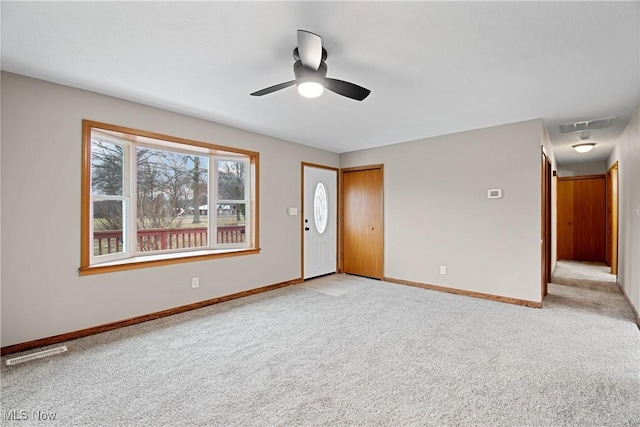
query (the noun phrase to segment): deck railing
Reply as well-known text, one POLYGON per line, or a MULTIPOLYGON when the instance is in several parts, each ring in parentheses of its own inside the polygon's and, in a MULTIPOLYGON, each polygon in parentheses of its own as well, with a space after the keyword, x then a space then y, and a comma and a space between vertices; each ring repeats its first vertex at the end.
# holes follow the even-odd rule
MULTIPOLYGON (((137 250, 140 252, 166 250, 198 247, 207 246, 207 227, 199 227, 196 228, 141 229, 137 231, 137 250)), ((94 255, 104 255, 112 253, 117 253, 122 251, 122 241, 123 235, 121 230, 107 230, 109 231, 96 230, 94 233, 94 255)), ((219 226, 217 229, 217 243, 245 243, 245 226, 219 226)))

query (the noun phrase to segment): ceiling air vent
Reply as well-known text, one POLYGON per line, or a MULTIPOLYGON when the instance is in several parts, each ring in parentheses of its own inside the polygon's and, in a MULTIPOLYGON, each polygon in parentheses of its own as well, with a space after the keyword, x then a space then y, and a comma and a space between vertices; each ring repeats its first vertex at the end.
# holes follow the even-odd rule
POLYGON ((610 127, 615 117, 611 117, 599 119, 586 121, 560 124, 560 133, 568 133, 591 130, 607 128, 610 127))

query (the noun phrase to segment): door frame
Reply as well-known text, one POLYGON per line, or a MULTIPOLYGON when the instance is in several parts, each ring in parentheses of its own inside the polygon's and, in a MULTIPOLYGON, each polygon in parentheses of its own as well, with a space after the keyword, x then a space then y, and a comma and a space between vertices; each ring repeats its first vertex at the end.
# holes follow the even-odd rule
POLYGON ((300 241, 301 259, 300 257, 301 279, 304 280, 305 247, 304 219, 305 182, 304 175, 305 167, 310 167, 329 170, 336 172, 336 198, 337 202, 336 211, 336 248, 337 252, 336 268, 337 272, 340 272, 340 221, 341 204, 340 195, 340 188, 341 174, 339 168, 307 162, 301 162, 301 167, 300 171, 301 175, 300 211, 299 228, 301 234, 300 241))
POLYGON ((544 151, 544 146, 542 150, 541 179, 541 272, 541 298, 544 299, 548 291, 548 284, 551 280, 551 221, 551 182, 552 168, 550 160, 544 151))
POLYGON ((354 172, 378 169, 380 170, 382 177, 382 192, 381 205, 380 207, 382 215, 382 256, 381 260, 382 266, 382 272, 380 280, 384 280, 384 250, 385 246, 384 237, 384 164, 375 164, 371 165, 367 165, 345 168, 340 168, 338 183, 339 190, 338 195, 339 199, 338 206, 338 272, 344 274, 344 267, 343 263, 344 259, 344 244, 343 240, 344 232, 344 223, 343 219, 345 214, 344 209, 344 195, 342 183, 343 181, 343 174, 346 172, 354 172))
POLYGON ((606 214, 606 242, 607 246, 606 251, 606 259, 611 268, 610 273, 617 276, 618 264, 618 243, 619 233, 618 229, 619 213, 619 175, 618 162, 616 161, 608 170, 606 176, 606 201, 607 205, 606 214), (615 175, 615 179, 611 178, 615 175))

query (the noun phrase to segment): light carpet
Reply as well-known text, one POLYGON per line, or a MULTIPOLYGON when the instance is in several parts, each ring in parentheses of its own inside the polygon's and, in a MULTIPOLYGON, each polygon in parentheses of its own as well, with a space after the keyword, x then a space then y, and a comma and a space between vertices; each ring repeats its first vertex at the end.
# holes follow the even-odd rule
MULTIPOLYGON (((403 426, 422 425, 553 426, 640 426, 640 334, 631 312, 615 284, 579 286, 579 282, 551 285, 543 309, 535 309, 342 275, 333 275, 285 288, 65 343, 69 352, 10 367, 1 367, 3 425, 149 426, 403 426), (9 421, 5 415, 25 411, 31 417, 24 421, 9 421), (36 421, 37 411, 56 414, 55 420, 36 421)), ((558 271, 560 281, 571 276, 570 267, 562 264, 558 271)))

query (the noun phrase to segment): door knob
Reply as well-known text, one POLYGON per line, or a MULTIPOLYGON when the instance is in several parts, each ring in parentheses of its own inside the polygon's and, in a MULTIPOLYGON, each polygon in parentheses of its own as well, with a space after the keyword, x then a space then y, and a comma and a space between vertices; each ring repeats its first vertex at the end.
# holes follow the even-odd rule
POLYGON ((370 230, 374 230, 374 227, 369 227, 370 230))

